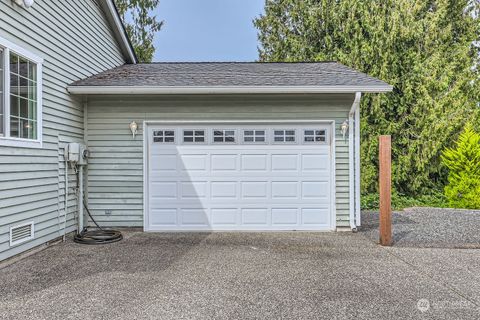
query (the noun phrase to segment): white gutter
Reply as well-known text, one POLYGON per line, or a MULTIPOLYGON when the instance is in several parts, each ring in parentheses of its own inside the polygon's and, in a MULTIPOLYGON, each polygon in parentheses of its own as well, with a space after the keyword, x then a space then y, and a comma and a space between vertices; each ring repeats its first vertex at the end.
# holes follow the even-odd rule
POLYGON ((354 101, 350 110, 349 115, 349 182, 349 221, 350 227, 353 231, 357 231, 357 226, 355 222, 356 208, 359 201, 359 197, 357 195, 357 188, 359 188, 359 181, 357 180, 356 167, 356 161, 359 150, 355 149, 356 143, 357 138, 355 132, 356 132, 355 127, 359 125, 359 122, 355 116, 359 108, 361 97, 361 92, 356 92, 354 101))
POLYGON ((68 92, 75 94, 91 94, 95 95, 122 94, 210 94, 250 94, 261 93, 265 94, 272 93, 355 93, 359 92, 372 93, 392 92, 392 86, 386 85, 384 86, 71 86, 67 87, 68 92))

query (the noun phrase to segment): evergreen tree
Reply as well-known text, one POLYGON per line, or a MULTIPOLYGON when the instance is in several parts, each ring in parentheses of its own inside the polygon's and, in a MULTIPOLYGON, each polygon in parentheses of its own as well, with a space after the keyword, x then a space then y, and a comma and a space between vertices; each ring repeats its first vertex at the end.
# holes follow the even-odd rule
POLYGON ((163 25, 163 21, 159 21, 155 15, 151 15, 151 11, 157 8, 159 4, 159 0, 114 0, 126 29, 128 35, 139 61, 142 62, 150 62, 152 61, 155 50, 153 43, 155 33, 159 31, 163 25))
POLYGON ((480 2, 476 0, 432 0, 426 1, 389 0, 267 0, 264 14, 253 21, 258 30, 261 45, 259 52, 261 61, 313 61, 334 60, 379 78, 394 86, 393 93, 364 96, 361 107, 362 119, 361 131, 362 177, 362 193, 376 192, 378 177, 378 134, 392 134, 393 178, 394 186, 398 192, 413 195, 427 192, 431 189, 440 187, 445 180, 441 172, 440 155, 442 150, 456 138, 467 120, 478 116, 480 96, 479 61, 480 25, 479 20, 480 2))
POLYGON ((461 208, 480 209, 480 135, 474 131, 472 126, 468 123, 465 128, 464 132, 460 135, 458 140, 455 145, 455 148, 447 148, 442 155, 442 162, 449 169, 448 180, 448 184, 445 188, 445 195, 448 200, 450 205, 454 207, 461 208))

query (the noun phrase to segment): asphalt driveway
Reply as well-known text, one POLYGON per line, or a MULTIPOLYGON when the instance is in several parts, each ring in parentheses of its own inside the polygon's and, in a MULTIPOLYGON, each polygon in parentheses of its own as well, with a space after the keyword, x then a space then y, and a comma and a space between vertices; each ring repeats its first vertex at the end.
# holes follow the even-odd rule
POLYGON ((351 318, 362 319, 408 318, 417 319, 477 319, 480 311, 480 250, 467 249, 380 247, 363 233, 226 233, 162 234, 127 232, 126 239, 118 243, 102 246, 82 246, 70 241, 54 246, 0 270, 0 319, 347 319, 351 318))

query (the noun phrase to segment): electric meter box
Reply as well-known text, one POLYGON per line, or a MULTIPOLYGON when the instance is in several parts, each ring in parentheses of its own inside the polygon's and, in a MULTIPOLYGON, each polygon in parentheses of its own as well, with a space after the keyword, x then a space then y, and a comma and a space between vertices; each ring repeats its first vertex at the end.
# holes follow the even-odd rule
POLYGON ((87 165, 88 163, 88 159, 90 155, 90 153, 86 146, 81 144, 80 143, 80 148, 79 159, 78 164, 81 165, 87 165))
POLYGON ((89 153, 89 151, 85 145, 78 143, 70 143, 65 147, 65 152, 67 156, 67 161, 72 162, 78 165, 87 165, 88 161, 89 153))
POLYGON ((78 143, 70 143, 66 146, 65 151, 65 152, 67 156, 67 161, 71 162, 75 162, 75 163, 79 162, 80 156, 80 144, 78 143))

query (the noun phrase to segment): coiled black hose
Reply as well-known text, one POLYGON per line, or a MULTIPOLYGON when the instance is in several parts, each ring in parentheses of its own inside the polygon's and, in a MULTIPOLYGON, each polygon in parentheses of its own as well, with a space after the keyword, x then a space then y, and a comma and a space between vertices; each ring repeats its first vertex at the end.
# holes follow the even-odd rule
POLYGON ((84 228, 80 233, 75 235, 74 240, 77 243, 91 245, 106 244, 115 242, 119 241, 123 239, 123 235, 119 231, 110 229, 104 229, 98 225, 98 224, 94 219, 91 214, 84 200, 84 206, 89 216, 96 226, 97 228, 92 230, 88 230, 88 228, 84 228))

